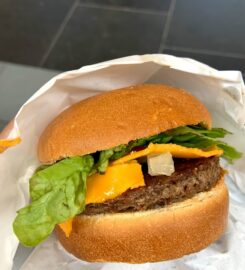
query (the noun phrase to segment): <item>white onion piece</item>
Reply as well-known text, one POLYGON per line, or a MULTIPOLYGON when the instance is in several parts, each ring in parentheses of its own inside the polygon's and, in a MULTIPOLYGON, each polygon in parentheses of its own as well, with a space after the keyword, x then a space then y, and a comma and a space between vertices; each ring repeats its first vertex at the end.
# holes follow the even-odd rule
POLYGON ((158 155, 149 155, 147 156, 148 172, 151 176, 161 175, 165 175, 169 176, 175 171, 174 166, 174 162, 172 156, 170 152, 166 152, 158 155))

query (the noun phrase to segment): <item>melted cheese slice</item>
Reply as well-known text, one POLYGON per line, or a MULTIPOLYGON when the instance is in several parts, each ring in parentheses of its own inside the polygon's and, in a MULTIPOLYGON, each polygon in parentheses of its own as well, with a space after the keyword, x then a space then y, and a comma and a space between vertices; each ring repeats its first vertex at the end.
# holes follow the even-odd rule
POLYGON ((66 236, 66 237, 70 237, 69 236, 72 230, 72 226, 73 218, 70 219, 64 222, 59 224, 59 226, 64 232, 66 236))
POLYGON ((200 149, 196 148, 189 148, 182 146, 174 144, 149 144, 149 146, 143 150, 135 152, 131 152, 130 154, 119 159, 113 162, 112 164, 122 164, 138 158, 146 156, 150 154, 160 154, 165 152, 169 152, 171 153, 173 157, 180 158, 197 158, 204 157, 219 156, 223 154, 223 150, 219 149, 220 148, 215 147, 205 150, 200 149))
POLYGON ((21 142, 21 138, 17 137, 19 138, 11 139, 0 139, 0 153, 5 151, 8 148, 16 145, 20 143, 21 142))
MULTIPOLYGON (((86 204, 93 203, 101 203, 108 199, 112 199, 120 195, 127 190, 139 187, 145 185, 144 179, 141 167, 141 165, 135 161, 130 163, 114 165, 108 167, 105 174, 95 174, 91 176, 87 179, 87 189, 85 202, 86 204)), ((60 227, 64 232, 68 238, 72 230, 72 219, 71 219, 59 224, 60 227)))
POLYGON ((89 177, 87 181, 86 204, 93 203, 101 203, 107 200, 112 199, 120 195, 124 192, 129 189, 133 189, 145 185, 143 175, 140 164, 136 162, 132 162, 130 163, 120 164, 109 166, 104 174, 95 174, 89 177))

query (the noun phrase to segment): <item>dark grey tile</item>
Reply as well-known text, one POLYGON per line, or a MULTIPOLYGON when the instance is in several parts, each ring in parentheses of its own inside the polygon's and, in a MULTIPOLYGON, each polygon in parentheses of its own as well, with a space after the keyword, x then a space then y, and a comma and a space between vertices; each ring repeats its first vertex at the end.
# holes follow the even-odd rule
POLYGON ((212 55, 202 53, 186 52, 175 50, 169 49, 164 50, 164 53, 169 54, 171 54, 177 56, 185 57, 194 59, 209 65, 214 68, 218 69, 219 70, 239 70, 243 72, 244 74, 245 70, 245 58, 240 58, 224 56, 212 55))
POLYGON ((103 5, 110 5, 120 7, 129 7, 146 9, 151 10, 155 10, 160 11, 158 10, 164 11, 168 11, 170 3, 171 0, 80 0, 81 3, 91 4, 91 3, 103 5))
POLYGON ((89 64, 124 56, 135 54, 154 53, 158 51, 165 21, 165 15, 147 14, 110 10, 95 8, 80 7, 77 8, 56 45, 53 49, 44 66, 50 68, 64 70, 76 68, 89 64))
POLYGON ((53 0, 21 0, 23 1, 15 0, 0 0, 0 31, 1 35, 0 42, 0 60, 33 65, 38 65, 44 53, 47 49, 52 39, 72 4, 75 0, 61 0, 57 1, 53 0))
POLYGON ((188 0, 186 1, 176 1, 175 11, 173 16, 169 33, 167 40, 167 46, 174 46, 198 49, 205 49, 222 52, 227 52, 245 54, 245 38, 244 34, 245 24, 245 15, 244 17, 245 4, 245 0, 234 0, 230 1, 226 0, 188 0))
POLYGON ((12 64, 0 62, 0 120, 7 121, 13 118, 23 104, 44 84, 53 77, 59 73, 54 71, 31 67, 22 65, 12 64))

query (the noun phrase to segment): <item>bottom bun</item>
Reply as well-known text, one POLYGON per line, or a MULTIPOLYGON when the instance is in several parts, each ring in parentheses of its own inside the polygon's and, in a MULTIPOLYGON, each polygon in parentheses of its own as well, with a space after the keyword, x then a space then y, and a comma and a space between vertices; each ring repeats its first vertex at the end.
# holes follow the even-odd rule
POLYGON ((56 225, 56 230, 58 238, 66 250, 82 260, 96 262, 118 262, 137 263, 154 262, 178 258, 191 253, 196 252, 206 247, 219 238, 224 231, 227 223, 228 207, 229 202, 227 189, 223 177, 210 191, 197 194, 192 198, 160 209, 141 212, 98 215, 91 216, 81 215, 76 217, 73 221, 73 229, 68 239, 62 230, 56 225))

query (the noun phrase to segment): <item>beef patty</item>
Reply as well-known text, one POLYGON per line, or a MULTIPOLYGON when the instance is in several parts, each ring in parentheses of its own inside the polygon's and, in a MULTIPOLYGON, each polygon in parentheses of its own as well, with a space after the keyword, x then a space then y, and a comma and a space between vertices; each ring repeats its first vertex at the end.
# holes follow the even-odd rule
POLYGON ((92 215, 106 213, 131 212, 159 208, 169 204, 189 198, 200 192, 209 190, 220 178, 223 173, 223 171, 219 164, 219 157, 209 157, 211 158, 188 159, 174 159, 175 171, 171 176, 150 176, 144 169, 145 186, 126 191, 122 194, 114 199, 108 200, 103 203, 95 203, 87 205, 83 214, 88 215, 92 215))

